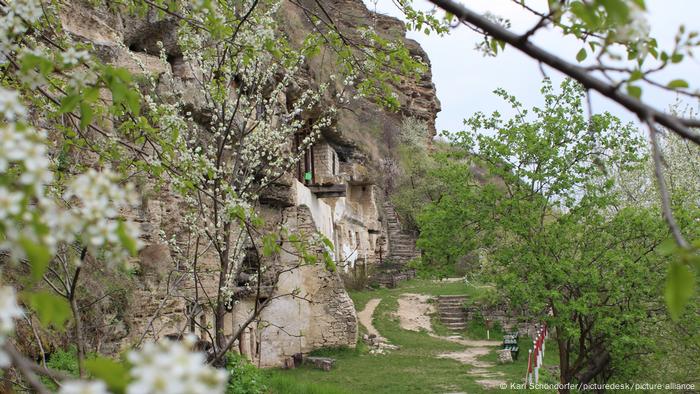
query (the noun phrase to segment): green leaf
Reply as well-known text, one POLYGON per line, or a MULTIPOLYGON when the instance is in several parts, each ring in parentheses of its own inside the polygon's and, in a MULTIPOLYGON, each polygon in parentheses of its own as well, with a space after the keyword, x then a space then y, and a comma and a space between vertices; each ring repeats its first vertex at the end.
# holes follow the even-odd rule
POLYGON ((332 250, 334 249, 334 245, 332 241, 328 238, 324 236, 322 238, 323 243, 330 249, 328 250, 332 250))
POLYGON ((86 89, 83 94, 83 100, 86 102, 90 103, 94 102, 99 99, 100 89, 96 87, 91 87, 93 88, 86 89))
POLYGON ((126 387, 130 380, 129 372, 127 368, 124 364, 105 357, 99 357, 97 358, 85 360, 85 366, 87 370, 92 376, 105 382, 111 392, 115 394, 125 393, 126 387))
POLYGON ((635 98, 640 99, 642 94, 642 90, 641 87, 633 85, 627 85, 627 93, 631 96, 635 98))
POLYGON ((46 246, 39 244, 26 237, 22 237, 18 241, 25 253, 30 263, 32 277, 35 281, 41 279, 47 268, 52 256, 49 250, 46 246))
POLYGON ((77 106, 80 103, 81 97, 79 94, 69 94, 62 99, 60 107, 58 111, 59 114, 64 114, 73 111, 77 106))
POLYGON ((571 2, 570 8, 571 12, 576 16, 582 20, 589 28, 596 28, 600 20, 592 6, 579 1, 571 2))
POLYGON ((110 74, 118 78, 125 83, 127 83, 131 82, 132 78, 131 74, 127 69, 122 67, 117 67, 119 68, 110 68, 109 71, 110 74))
POLYGON ((323 255, 324 259, 325 269, 330 272, 335 272, 336 268, 336 265, 334 260, 331 255, 331 254, 326 251, 324 251, 323 255))
POLYGON ((680 315, 687 302, 694 293, 695 280, 694 273, 685 265, 679 262, 672 262, 669 268, 665 292, 665 297, 672 319, 676 320, 680 315))
POLYGON ((641 79, 643 76, 642 72, 640 70, 636 69, 630 75, 629 82, 635 81, 641 79))
POLYGON ((679 53, 673 53, 670 59, 672 63, 679 63, 683 60, 684 56, 683 54, 679 53))
POLYGON ((586 59, 587 55, 585 48, 583 48, 577 53, 576 58, 578 62, 581 62, 586 59))
POLYGON ((66 299, 56 294, 44 290, 39 292, 28 292, 24 293, 24 298, 31 309, 35 311, 43 327, 47 328, 52 326, 59 330, 63 330, 65 323, 71 315, 70 305, 66 299))
POLYGON ((80 105, 80 112, 81 116, 80 123, 80 129, 84 129, 91 123, 94 113, 91 106, 86 102, 81 102, 80 105))
POLYGON ((268 257, 273 255, 279 252, 281 248, 277 241, 277 235, 273 233, 265 234, 262 239, 263 246, 262 253, 263 251, 263 256, 268 257))
POLYGON ((124 248, 128 250, 131 255, 134 256, 138 253, 138 250, 136 240, 131 237, 127 232, 126 226, 123 221, 119 220, 117 228, 117 233, 118 237, 124 248))
POLYGON ((685 80, 681 79, 677 79, 670 81, 667 85, 668 87, 673 89, 682 88, 687 88, 690 86, 689 85, 685 80))
POLYGON ((659 254, 663 256, 670 256, 675 253, 678 249, 678 246, 674 239, 669 238, 662 242, 656 249, 659 254))
POLYGON ((114 104, 119 104, 123 102, 126 98, 128 90, 128 88, 126 85, 115 79, 110 83, 109 87, 112 93, 112 99, 114 104))
POLYGON ((140 111, 140 96, 137 91, 132 89, 128 89, 126 93, 126 99, 127 105, 129 109, 133 114, 138 116, 140 111))
POLYGON ((599 1, 605 9, 607 11, 609 19, 613 21, 617 24, 622 24, 628 22, 629 18, 629 8, 624 0, 599 0, 599 1))

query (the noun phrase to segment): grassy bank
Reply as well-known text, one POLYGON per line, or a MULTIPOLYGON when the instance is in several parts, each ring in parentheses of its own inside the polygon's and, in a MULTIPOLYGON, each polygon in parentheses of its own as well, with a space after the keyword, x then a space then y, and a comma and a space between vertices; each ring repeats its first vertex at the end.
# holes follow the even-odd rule
MULTIPOLYGON (((480 289, 460 283, 438 283, 426 280, 412 280, 395 289, 379 289, 351 293, 357 309, 362 310, 369 299, 382 298, 381 302, 375 311, 373 324, 384 337, 401 348, 386 355, 370 355, 362 342, 356 349, 324 350, 322 354, 338 359, 332 372, 325 372, 306 367, 289 370, 266 370, 272 392, 281 394, 308 393, 437 393, 458 392, 475 393, 488 392, 468 373, 473 367, 448 359, 435 358, 439 353, 464 350, 464 346, 430 336, 424 332, 407 331, 400 328, 398 318, 393 315, 398 308, 397 298, 404 293, 413 293, 435 295, 476 294, 480 289)), ((512 364, 494 366, 491 371, 504 373, 502 379, 508 382, 520 382, 524 378, 527 360, 527 350, 530 346, 529 340, 522 339, 520 359, 512 364)), ((549 351, 544 365, 556 365, 555 352, 549 351)), ((496 363, 496 353, 492 352, 480 360, 496 363)))

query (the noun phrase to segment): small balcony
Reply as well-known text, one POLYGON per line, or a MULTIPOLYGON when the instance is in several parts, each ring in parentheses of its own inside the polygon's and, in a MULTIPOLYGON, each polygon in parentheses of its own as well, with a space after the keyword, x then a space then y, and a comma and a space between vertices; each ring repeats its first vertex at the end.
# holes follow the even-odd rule
POLYGON ((335 184, 311 185, 307 185, 308 189, 315 194, 317 198, 332 198, 343 197, 347 196, 347 183, 337 183, 335 184))

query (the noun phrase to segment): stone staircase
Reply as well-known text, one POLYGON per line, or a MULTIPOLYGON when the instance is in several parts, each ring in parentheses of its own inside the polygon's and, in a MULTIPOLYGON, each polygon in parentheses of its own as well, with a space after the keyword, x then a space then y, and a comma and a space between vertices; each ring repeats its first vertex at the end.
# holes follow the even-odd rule
POLYGON ((452 295, 448 296, 438 296, 437 301, 437 308, 439 317, 442 324, 449 329, 455 331, 459 331, 464 330, 467 326, 467 315, 463 306, 464 302, 468 299, 468 295, 452 295))
POLYGON ((415 237, 403 231, 401 227, 400 220, 393 206, 390 202, 386 201, 383 204, 384 218, 386 225, 388 240, 388 247, 389 249, 387 259, 393 263, 398 264, 404 264, 415 258, 420 257, 420 253, 415 246, 415 237))

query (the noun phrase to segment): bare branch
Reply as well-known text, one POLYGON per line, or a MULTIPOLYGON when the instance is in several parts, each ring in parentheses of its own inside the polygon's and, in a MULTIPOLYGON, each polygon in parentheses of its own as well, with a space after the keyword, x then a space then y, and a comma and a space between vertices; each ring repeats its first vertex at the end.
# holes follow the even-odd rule
POLYGON ((677 244, 681 247, 685 249, 689 248, 689 244, 684 238, 676 221, 673 215, 670 198, 663 173, 661 152, 659 147, 658 138, 658 130, 655 128, 654 123, 651 119, 647 119, 646 122, 648 127, 652 150, 652 156, 654 164, 654 171, 661 197, 663 215, 677 244))
POLYGON ((481 15, 452 0, 429 0, 446 11, 454 15, 462 21, 475 26, 494 38, 509 44, 530 57, 547 65, 578 81, 586 88, 594 90, 618 103, 644 120, 649 119, 666 127, 683 138, 700 145, 700 134, 688 127, 700 127, 700 120, 682 118, 662 112, 635 98, 621 92, 617 86, 603 81, 590 74, 586 68, 573 64, 534 44, 529 40, 523 41, 521 36, 493 22, 481 15))

